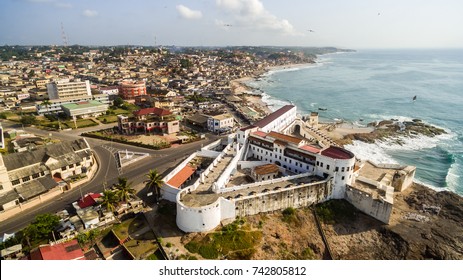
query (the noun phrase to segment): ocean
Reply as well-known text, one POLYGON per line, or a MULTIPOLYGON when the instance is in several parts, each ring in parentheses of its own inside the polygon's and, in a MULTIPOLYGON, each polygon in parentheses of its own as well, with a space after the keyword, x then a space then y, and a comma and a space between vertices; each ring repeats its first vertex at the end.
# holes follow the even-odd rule
POLYGON ((463 50, 363 50, 355 52, 330 54, 319 56, 316 64, 267 72, 261 79, 247 83, 262 93, 263 99, 273 110, 290 103, 297 105, 299 114, 304 115, 317 110, 322 121, 331 122, 341 120, 361 126, 373 121, 393 119, 405 120, 420 119, 429 124, 446 129, 447 134, 432 138, 423 136, 402 139, 405 144, 399 145, 392 140, 370 144, 357 141, 345 148, 352 150, 359 159, 369 159, 378 163, 394 163, 417 166, 415 180, 437 190, 449 190, 463 196, 463 50), (326 111, 318 111, 319 107, 326 108, 326 111))

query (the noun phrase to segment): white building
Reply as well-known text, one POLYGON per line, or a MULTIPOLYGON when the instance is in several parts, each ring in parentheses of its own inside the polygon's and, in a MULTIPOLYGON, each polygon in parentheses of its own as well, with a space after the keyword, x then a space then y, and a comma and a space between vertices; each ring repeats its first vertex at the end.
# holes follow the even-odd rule
POLYGON ((77 80, 73 81, 66 79, 55 81, 47 84, 47 89, 50 100, 61 99, 67 99, 74 100, 89 97, 91 98, 91 94, 90 83, 88 80, 84 81, 77 80))
POLYGON ((229 114, 220 114, 222 115, 210 116, 209 116, 207 121, 208 129, 208 130, 212 132, 217 133, 228 131, 231 131, 235 124, 233 116, 229 114))

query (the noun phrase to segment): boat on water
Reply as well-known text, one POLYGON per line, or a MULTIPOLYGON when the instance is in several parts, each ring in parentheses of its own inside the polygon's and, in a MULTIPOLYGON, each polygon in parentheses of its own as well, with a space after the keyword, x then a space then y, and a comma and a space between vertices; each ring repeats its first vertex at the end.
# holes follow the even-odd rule
POLYGON ((327 111, 327 108, 321 107, 319 107, 318 110, 321 111, 327 111))
POLYGON ((417 99, 417 95, 416 95, 411 99, 414 101, 417 99))

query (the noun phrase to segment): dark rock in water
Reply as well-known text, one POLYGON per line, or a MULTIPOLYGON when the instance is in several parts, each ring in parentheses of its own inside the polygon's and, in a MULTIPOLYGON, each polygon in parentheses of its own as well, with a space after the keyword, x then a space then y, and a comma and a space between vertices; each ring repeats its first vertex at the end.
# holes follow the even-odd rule
POLYGON ((413 122, 422 122, 422 120, 420 119, 412 119, 413 122))

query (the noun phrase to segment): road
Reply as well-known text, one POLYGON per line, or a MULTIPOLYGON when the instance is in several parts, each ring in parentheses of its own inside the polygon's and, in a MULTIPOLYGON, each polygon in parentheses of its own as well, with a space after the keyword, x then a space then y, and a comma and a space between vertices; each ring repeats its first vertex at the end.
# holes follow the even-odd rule
MULTIPOLYGON (((15 232, 25 227, 33 220, 36 215, 44 213, 54 213, 63 209, 69 208, 70 204, 79 199, 81 195, 90 192, 102 192, 104 189, 104 185, 109 186, 117 182, 117 177, 126 177, 128 180, 137 191, 137 195, 148 203, 153 203, 147 195, 147 191, 143 184, 145 177, 149 170, 156 169, 162 174, 167 172, 182 160, 205 145, 219 139, 217 136, 209 135, 204 139, 193 143, 185 144, 172 148, 160 150, 153 150, 124 144, 89 138, 86 138, 96 157, 99 167, 95 175, 91 181, 64 193, 51 200, 45 202, 4 221, 0 222, 0 236, 6 233, 10 233, 15 232), (123 168, 120 174, 116 164, 115 159, 113 154, 119 150, 122 151, 128 150, 134 152, 149 153, 149 157, 145 158, 123 168)), ((52 137, 64 141, 74 140, 82 137, 75 131, 63 131, 59 133, 51 131, 52 137)), ((37 129, 37 128, 26 127, 24 131, 38 135, 48 136, 50 132, 37 129)), ((12 127, 14 124, 2 122, 4 128, 12 127)), ((92 130, 102 129, 97 127, 92 130)))

